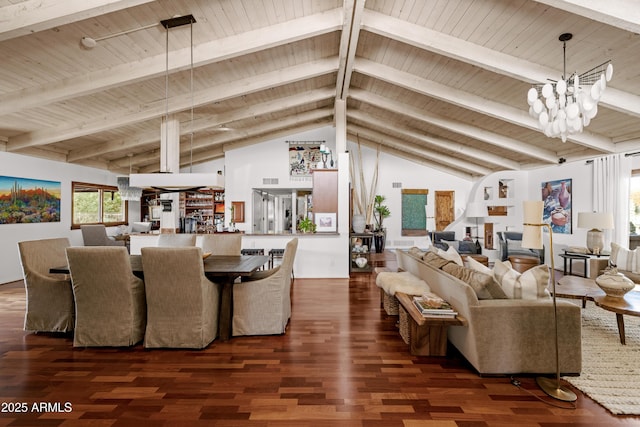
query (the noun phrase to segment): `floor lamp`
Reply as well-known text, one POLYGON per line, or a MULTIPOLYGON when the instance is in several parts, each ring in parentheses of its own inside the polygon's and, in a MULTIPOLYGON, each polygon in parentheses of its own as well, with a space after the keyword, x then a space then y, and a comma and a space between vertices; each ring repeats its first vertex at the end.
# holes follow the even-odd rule
POLYGON ((524 219, 523 223, 524 227, 523 231, 522 244, 522 248, 543 249, 542 229, 547 226, 549 233, 549 243, 550 249, 549 254, 551 267, 550 276, 552 284, 553 316, 555 339, 555 356, 556 374, 555 378, 537 377, 536 381, 538 385, 545 393, 554 398, 563 401, 572 402, 577 400, 577 396, 572 391, 561 385, 559 361, 558 326, 557 315, 556 288, 553 247, 553 233, 550 224, 542 223, 543 201, 524 201, 523 205, 524 219))

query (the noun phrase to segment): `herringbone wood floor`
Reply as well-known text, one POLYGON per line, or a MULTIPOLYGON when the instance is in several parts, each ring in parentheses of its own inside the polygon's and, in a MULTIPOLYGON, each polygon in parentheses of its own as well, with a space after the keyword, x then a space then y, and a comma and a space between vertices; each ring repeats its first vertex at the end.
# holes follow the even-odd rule
MULTIPOLYGON (((0 426, 308 426, 465 426, 625 426, 640 425, 640 417, 615 417, 580 393, 576 409, 561 409, 538 400, 547 400, 532 378, 520 377, 522 388, 514 387, 506 377, 480 378, 452 348, 447 358, 413 357, 398 335, 395 318, 388 316, 380 309, 378 289, 369 274, 356 274, 349 280, 296 280, 293 292, 293 314, 286 334, 282 336, 242 337, 223 343, 215 341, 203 351, 167 350, 146 350, 140 345, 124 349, 73 349, 71 336, 27 333, 22 330, 25 299, 21 281, 0 287, 0 426), (27 411, 17 414, 16 407, 25 402, 27 411)), ((388 253, 379 255, 376 264, 396 268, 393 256, 388 253)))

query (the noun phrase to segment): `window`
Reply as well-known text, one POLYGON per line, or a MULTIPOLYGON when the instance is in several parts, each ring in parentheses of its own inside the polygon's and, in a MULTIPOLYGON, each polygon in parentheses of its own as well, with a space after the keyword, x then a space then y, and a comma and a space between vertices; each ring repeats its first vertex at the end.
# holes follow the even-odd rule
POLYGON ((640 170, 633 170, 630 182, 630 193, 629 208, 630 234, 635 235, 640 234, 640 170))
POLYGON ((84 224, 103 224, 107 226, 116 226, 128 223, 128 206, 127 202, 122 200, 118 191, 117 187, 104 185, 72 182, 73 201, 72 208, 72 228, 78 228, 84 224))

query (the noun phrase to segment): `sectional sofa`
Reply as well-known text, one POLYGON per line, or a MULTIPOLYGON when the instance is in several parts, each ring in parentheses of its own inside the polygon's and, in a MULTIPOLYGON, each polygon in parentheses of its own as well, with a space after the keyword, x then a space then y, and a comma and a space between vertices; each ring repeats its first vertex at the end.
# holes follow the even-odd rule
MULTIPOLYGON (((399 269, 409 272, 425 281, 432 291, 446 300, 468 321, 466 326, 451 326, 448 330, 448 340, 481 375, 520 374, 552 374, 556 372, 555 355, 555 339, 553 331, 553 305, 551 297, 535 299, 487 299, 488 295, 477 291, 477 283, 472 285, 442 270, 448 261, 427 262, 423 258, 434 260, 413 249, 409 251, 396 250, 399 269)), ((559 365, 561 373, 568 375, 578 375, 581 371, 581 310, 579 306, 567 301, 558 300, 557 305, 559 332, 559 365)), ((480 277, 462 269, 457 269, 462 271, 462 276, 480 277)))

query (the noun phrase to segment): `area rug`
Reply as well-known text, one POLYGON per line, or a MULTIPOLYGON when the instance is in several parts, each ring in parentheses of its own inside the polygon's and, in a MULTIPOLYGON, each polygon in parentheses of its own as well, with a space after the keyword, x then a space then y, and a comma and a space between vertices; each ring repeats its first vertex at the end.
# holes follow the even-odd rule
POLYGON ((614 414, 640 415, 640 317, 624 315, 626 346, 620 343, 615 314, 595 306, 592 302, 588 302, 582 314, 582 355, 583 359, 582 372, 579 377, 563 377, 566 381, 574 386, 614 414))

